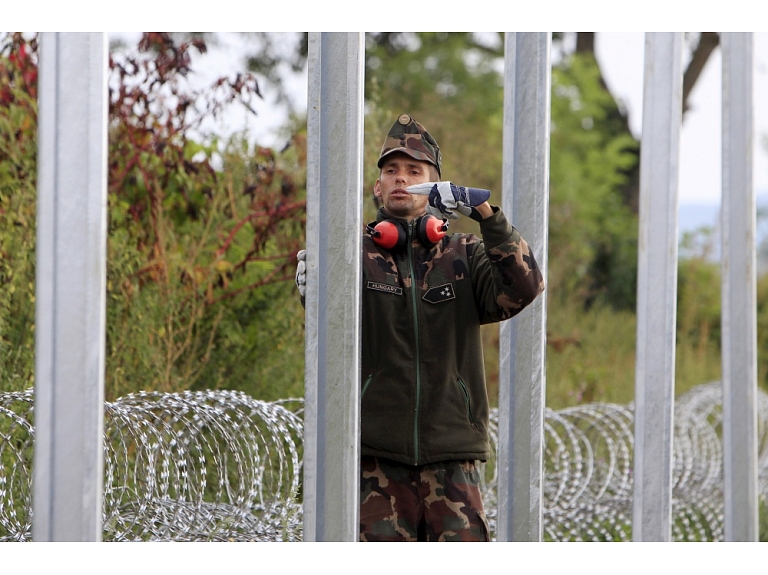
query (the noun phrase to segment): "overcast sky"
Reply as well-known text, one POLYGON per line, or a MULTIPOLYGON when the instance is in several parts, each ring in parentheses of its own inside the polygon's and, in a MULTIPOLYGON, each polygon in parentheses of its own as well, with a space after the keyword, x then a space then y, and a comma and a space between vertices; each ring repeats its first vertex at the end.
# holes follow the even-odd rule
MULTIPOLYGON (((686 114, 681 134, 680 183, 680 203, 720 204, 721 190, 721 61, 720 52, 718 48, 710 58, 691 95, 691 108, 686 114)), ((636 137, 641 135, 644 58, 644 36, 643 32, 605 33, 596 34, 596 53, 609 85, 613 92, 624 99, 630 114, 630 122, 636 137)), ((753 174, 757 194, 768 193, 768 153, 765 142, 768 137, 768 33, 754 33, 754 97, 755 141, 753 174)))

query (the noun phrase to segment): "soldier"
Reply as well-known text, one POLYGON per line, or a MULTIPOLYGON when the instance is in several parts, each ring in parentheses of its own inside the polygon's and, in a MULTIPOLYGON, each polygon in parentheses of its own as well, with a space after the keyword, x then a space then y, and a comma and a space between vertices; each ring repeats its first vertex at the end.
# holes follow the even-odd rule
MULTIPOLYGON (((543 278, 527 243, 505 217, 500 208, 489 204, 490 192, 441 181, 441 152, 432 135, 407 113, 397 119, 386 138, 377 164, 381 171, 373 190, 381 205, 375 222, 368 225, 363 240, 361 418, 360 541, 489 541, 489 531, 481 497, 478 463, 489 458, 488 421, 489 417, 480 328, 482 324, 501 321, 516 315, 544 289, 543 278), (448 221, 462 214, 480 223, 480 235, 447 232, 448 221)), ((304 253, 300 253, 296 281, 303 299, 305 283, 304 253)))

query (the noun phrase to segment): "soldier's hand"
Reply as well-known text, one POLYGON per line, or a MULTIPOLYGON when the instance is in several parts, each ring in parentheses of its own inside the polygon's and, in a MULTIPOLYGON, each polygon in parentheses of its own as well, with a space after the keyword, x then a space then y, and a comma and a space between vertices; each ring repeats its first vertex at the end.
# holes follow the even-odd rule
POLYGON ((302 298, 305 298, 306 286, 306 250, 300 250, 297 254, 298 263, 296 272, 295 281, 297 287, 302 298))
POLYGON ((432 182, 410 186, 406 190, 411 194, 429 195, 429 204, 426 211, 438 217, 446 217, 452 219, 458 219, 460 214, 467 216, 477 221, 481 221, 482 217, 476 207, 488 201, 490 194, 489 190, 459 186, 448 181, 432 182))

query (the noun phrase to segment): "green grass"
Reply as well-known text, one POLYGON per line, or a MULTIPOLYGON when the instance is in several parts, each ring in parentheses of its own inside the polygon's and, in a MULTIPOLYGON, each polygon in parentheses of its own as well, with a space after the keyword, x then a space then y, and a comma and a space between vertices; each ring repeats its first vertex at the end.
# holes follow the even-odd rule
MULTIPOLYGON (((634 312, 613 310, 607 307, 594 307, 587 310, 578 302, 561 302, 554 298, 548 304, 546 366, 546 405, 555 410, 575 405, 593 402, 625 404, 632 402, 635 394, 636 318, 634 312)), ((705 328, 693 330, 681 322, 676 350, 675 391, 678 396, 698 385, 719 379, 721 372, 720 346, 705 328)), ((483 327, 487 381, 491 403, 496 404, 498 396, 498 325, 483 327)))

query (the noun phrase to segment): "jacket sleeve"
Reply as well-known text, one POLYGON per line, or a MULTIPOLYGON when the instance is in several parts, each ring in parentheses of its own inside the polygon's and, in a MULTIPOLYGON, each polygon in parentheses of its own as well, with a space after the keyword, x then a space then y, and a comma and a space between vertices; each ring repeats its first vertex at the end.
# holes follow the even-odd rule
POLYGON ((470 255, 470 270, 478 313, 481 323, 490 323, 509 319, 521 311, 537 297, 544 289, 544 279, 532 252, 528 244, 519 233, 508 221, 499 207, 493 206, 494 214, 479 223, 483 241, 472 245, 473 251, 470 255))

